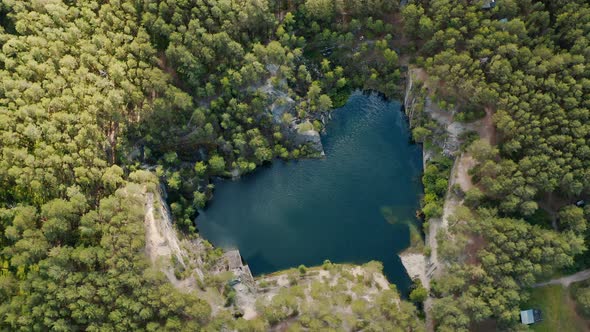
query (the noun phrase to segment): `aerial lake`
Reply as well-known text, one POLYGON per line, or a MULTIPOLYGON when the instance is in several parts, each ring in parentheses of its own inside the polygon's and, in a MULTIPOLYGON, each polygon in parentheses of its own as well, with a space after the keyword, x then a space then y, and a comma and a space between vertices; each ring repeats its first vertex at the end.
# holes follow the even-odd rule
POLYGON ((345 106, 334 111, 322 137, 326 158, 284 162, 278 160, 236 181, 218 179, 213 199, 205 210, 200 213, 196 221, 199 232, 216 246, 226 248, 238 248, 254 275, 266 274, 291 267, 321 265, 325 259, 339 263, 365 263, 372 260, 382 261, 386 277, 405 293, 411 282, 397 254, 409 246, 409 230, 407 222, 418 223, 415 216, 421 193, 422 154, 420 146, 411 143, 408 124, 398 102, 387 101, 376 95, 354 93, 345 106))

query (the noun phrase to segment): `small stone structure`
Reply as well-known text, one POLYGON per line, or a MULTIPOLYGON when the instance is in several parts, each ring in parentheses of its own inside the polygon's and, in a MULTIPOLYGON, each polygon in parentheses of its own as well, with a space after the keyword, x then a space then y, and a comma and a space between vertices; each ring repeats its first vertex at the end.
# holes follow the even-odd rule
POLYGON ((239 250, 235 249, 226 251, 217 266, 218 272, 227 271, 231 271, 235 278, 229 281, 228 285, 232 287, 236 293, 235 300, 235 306, 239 309, 240 315, 243 315, 244 319, 251 319, 256 317, 257 313, 255 307, 255 303, 257 296, 257 287, 248 265, 244 264, 241 256, 239 250))
POLYGON ((239 250, 236 249, 225 252, 221 260, 221 266, 219 266, 219 269, 233 272, 236 277, 243 283, 250 284, 254 284, 254 279, 252 275, 248 265, 243 264, 242 258, 240 254, 239 250))

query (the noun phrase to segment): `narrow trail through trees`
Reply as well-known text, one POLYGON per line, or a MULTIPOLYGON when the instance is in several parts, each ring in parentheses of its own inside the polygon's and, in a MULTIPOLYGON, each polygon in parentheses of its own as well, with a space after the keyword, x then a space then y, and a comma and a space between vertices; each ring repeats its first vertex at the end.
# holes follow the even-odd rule
POLYGON ((573 283, 582 281, 586 280, 590 278, 590 269, 586 269, 567 276, 562 277, 553 279, 533 285, 532 287, 535 288, 551 285, 555 285, 559 284, 565 287, 569 287, 573 283))
MULTIPOLYGON (((429 228, 426 243, 430 248, 430 256, 426 258, 425 270, 420 279, 425 286, 429 288, 431 279, 435 276, 440 276, 444 269, 444 265, 438 257, 438 246, 437 235, 441 232, 447 232, 449 218, 454 212, 458 206, 462 204, 462 200, 451 192, 450 188, 457 184, 461 187, 461 190, 465 192, 474 187, 469 170, 473 168, 476 162, 469 153, 463 152, 456 159, 449 178, 448 190, 445 199, 442 217, 429 219, 429 228)), ((485 118, 469 123, 456 122, 453 118, 453 113, 440 109, 433 101, 427 100, 425 111, 447 131, 451 137, 449 146, 459 146, 459 138, 462 133, 472 131, 477 132, 480 138, 493 145, 496 140, 496 131, 493 120, 494 110, 490 107, 485 107, 485 118)), ((430 83, 428 74, 423 68, 414 68, 409 71, 410 84, 413 78, 422 82, 428 90, 430 83)), ((426 315, 426 331, 434 331, 434 325, 430 313, 433 302, 430 296, 424 303, 424 308, 426 315)))

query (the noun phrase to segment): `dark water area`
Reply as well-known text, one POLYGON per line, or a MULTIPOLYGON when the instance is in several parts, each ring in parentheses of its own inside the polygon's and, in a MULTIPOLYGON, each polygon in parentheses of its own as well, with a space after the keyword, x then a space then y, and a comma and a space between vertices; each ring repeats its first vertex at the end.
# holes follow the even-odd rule
POLYGON ((333 118, 327 125, 327 134, 322 136, 326 158, 284 162, 278 160, 237 181, 217 180, 213 201, 198 217, 196 221, 199 232, 216 246, 226 248, 238 248, 254 275, 266 274, 291 267, 321 265, 325 259, 339 263, 365 263, 372 260, 383 262, 385 275, 404 294, 411 282, 397 254, 409 246, 409 229, 405 222, 418 222, 415 216, 422 190, 420 179, 422 171, 422 156, 420 146, 411 143, 408 125, 398 102, 389 102, 376 95, 354 93, 346 105, 332 113, 333 118))

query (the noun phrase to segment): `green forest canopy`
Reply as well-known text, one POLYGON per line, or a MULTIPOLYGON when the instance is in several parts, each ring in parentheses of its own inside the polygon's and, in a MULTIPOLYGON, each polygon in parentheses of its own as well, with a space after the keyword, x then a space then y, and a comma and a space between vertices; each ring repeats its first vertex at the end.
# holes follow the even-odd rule
MULTIPOLYGON (((587 199, 590 188, 590 114, 589 108, 590 73, 587 69, 590 53, 590 7, 586 1, 529 1, 499 0, 489 9, 482 8, 484 1, 433 1, 413 1, 402 9, 406 34, 413 42, 417 64, 426 69, 432 82, 437 82, 436 95, 461 113, 476 109, 491 108, 494 112, 497 147, 483 141, 476 141, 467 150, 478 161, 473 173, 477 187, 466 193, 466 203, 473 211, 459 211, 452 222, 449 233, 440 235, 441 253, 449 265, 448 274, 436 281, 433 289, 437 297, 433 311, 439 331, 464 331, 489 318, 495 318, 501 328, 513 327, 518 321, 519 305, 527 299, 527 292, 522 290, 558 269, 587 267, 586 242, 588 235, 587 224, 590 210, 573 204, 587 199)), ((425 128, 417 131, 427 136, 431 131, 425 128)))
MULTIPOLYGON (((208 325, 213 330, 225 323, 212 319, 209 305, 195 295, 176 292, 161 273, 151 270, 144 256, 143 210, 146 193, 159 191, 159 180, 165 184, 178 227, 190 231, 196 207, 203 206, 211 192, 209 176, 228 174, 229 170, 249 171, 275 157, 290 158, 310 153, 304 147, 294 146, 286 136, 291 119, 316 119, 321 113, 344 101, 348 92, 356 88, 375 88, 393 95, 398 92, 397 54, 390 47, 392 27, 369 15, 393 10, 391 3, 375 3, 370 11, 354 3, 338 9, 341 16, 350 10, 351 22, 336 24, 336 8, 316 12, 315 5, 326 6, 326 2, 300 4, 288 11, 287 4, 264 1, 116 1, 5 1, 0 2, 0 155, 0 330, 86 330, 90 331, 133 330, 195 330, 208 325), (276 91, 296 101, 297 106, 277 122, 267 110, 271 101, 268 91, 276 91), (344 48, 349 56, 326 59, 312 52, 335 45, 344 48), (360 33, 371 34, 374 43, 358 43, 360 33), (144 165, 157 165, 156 176, 140 169, 144 165), (370 61, 355 61, 370 56, 370 61)), ((242 320, 227 328, 265 330, 266 323, 259 321, 250 324, 242 320)))
MULTIPOLYGON (((0 285, 0 328, 11 330, 180 330, 213 324, 209 304, 193 295, 176 293, 161 274, 150 270, 143 256, 143 194, 156 191, 163 182, 178 228, 191 232, 197 207, 203 207, 212 193, 211 176, 245 173, 274 158, 295 158, 313 153, 305 146, 295 146, 290 137, 292 122, 309 120, 320 130, 322 113, 343 103, 352 89, 375 89, 392 98, 401 95, 399 55, 409 56, 441 85, 433 94, 464 111, 492 107, 498 134, 495 148, 479 141, 470 148, 478 163, 474 176, 480 192, 466 193, 472 210, 458 213, 443 253, 454 271, 436 283, 434 313, 439 331, 462 330, 489 317, 511 327, 526 286, 555 269, 584 265, 589 211, 572 204, 587 197, 590 188, 589 53, 590 5, 583 1, 497 0, 495 8, 483 10, 483 1, 416 0, 399 10, 397 1, 333 0, 281 1, 266 0, 220 1, 191 0, 31 1, 3 0, 0 4, 0 285), (531 222, 539 209, 556 213, 555 226, 531 222), (277 117, 269 111, 271 104, 284 104, 294 100, 287 112, 277 117), (474 250, 474 259, 458 260, 459 253, 474 250), (481 239, 482 248, 468 248, 470 238, 481 239), (155 175, 139 169, 156 165, 155 175)), ((445 177, 443 169, 432 170, 433 194, 443 196, 437 177, 445 177)), ((413 130, 427 141, 430 130, 413 130)))

